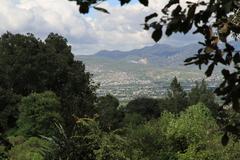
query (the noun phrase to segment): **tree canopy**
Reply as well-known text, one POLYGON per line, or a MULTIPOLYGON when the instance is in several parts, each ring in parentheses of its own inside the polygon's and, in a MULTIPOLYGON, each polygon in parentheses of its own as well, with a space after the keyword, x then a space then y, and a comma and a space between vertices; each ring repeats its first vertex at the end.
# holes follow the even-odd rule
POLYGON ((55 123, 62 123, 62 118, 60 114, 60 109, 61 107, 59 99, 53 92, 46 91, 46 92, 38 94, 37 93, 33 93, 26 97, 22 98, 19 109, 20 114, 17 123, 19 132, 21 135, 30 136, 37 136, 41 135, 48 136, 53 136, 55 131, 55 123))
MULTIPOLYGON (((152 39, 157 42, 161 39, 163 34, 170 36, 174 33, 181 33, 185 34, 189 32, 193 32, 193 34, 199 34, 203 36, 203 41, 198 42, 203 46, 191 57, 186 57, 185 64, 190 65, 195 64, 201 69, 203 64, 208 67, 204 74, 209 78, 212 74, 214 69, 220 64, 224 66, 222 70, 223 81, 215 91, 216 94, 221 97, 224 102, 222 106, 222 110, 225 110, 225 106, 231 106, 236 112, 240 112, 240 78, 239 74, 240 66, 240 54, 238 50, 237 51, 232 43, 234 39, 238 42, 240 31, 240 4, 238 0, 210 0, 206 1, 202 0, 191 2, 193 1, 187 1, 183 3, 179 0, 169 0, 167 4, 163 8, 159 8, 164 16, 153 13, 145 17, 144 24, 144 29, 146 30, 153 29, 152 35, 152 39)), ((105 0, 70 0, 72 1, 76 1, 79 6, 79 11, 84 14, 89 12, 89 8, 92 7, 99 11, 108 13, 107 9, 97 7, 98 4, 105 0)), ((240 123, 234 125, 231 130, 225 127, 225 130, 234 133, 240 125, 240 123)), ((139 2, 145 6, 148 6, 149 2, 148 0, 139 0, 139 2)), ((130 0, 119 0, 120 4, 124 5, 132 1, 130 0)))
POLYGON ((167 95, 167 99, 168 111, 172 112, 173 113, 179 113, 187 108, 188 104, 187 94, 183 89, 181 85, 178 81, 176 77, 174 77, 170 85, 167 95))
POLYGON ((4 131, 6 131, 16 126, 16 121, 18 117, 18 103, 20 102, 21 98, 22 97, 16 94, 12 91, 8 89, 4 89, 0 87, 0 133, 4 133, 4 131))
POLYGON ((125 110, 126 113, 136 113, 140 115, 146 119, 146 120, 150 120, 150 119, 159 117, 161 113, 161 111, 158 105, 158 100, 150 98, 146 98, 142 97, 144 98, 138 98, 129 102, 126 107, 125 110))
POLYGON ((108 131, 114 130, 121 127, 122 123, 122 120, 124 116, 123 112, 119 110, 119 100, 113 96, 111 95, 107 95, 98 98, 96 106, 96 111, 99 117, 98 118, 99 124, 101 129, 108 131))
POLYGON ((214 117, 217 117, 218 115, 219 105, 216 101, 216 97, 212 91, 212 90, 208 88, 207 82, 204 80, 200 81, 202 82, 196 82, 195 86, 194 86, 188 94, 188 100, 189 105, 194 105, 200 102, 205 104, 211 111, 214 117))
POLYGON ((61 106, 60 108, 60 112, 65 124, 71 129, 73 125, 73 120, 72 115, 82 116, 86 115, 90 116, 94 114, 93 107, 94 109, 94 103, 96 99, 95 90, 97 86, 93 83, 91 74, 85 71, 85 67, 82 62, 74 60, 71 50, 71 46, 68 45, 66 39, 58 34, 50 33, 44 41, 37 38, 32 34, 23 35, 19 34, 14 34, 7 32, 0 37, 0 84, 1 91, 9 94, 1 95, 5 97, 0 98, 1 107, 0 114, 0 128, 4 132, 10 127, 6 126, 2 126, 2 122, 7 120, 5 118, 11 119, 11 123, 13 123, 17 120, 18 112, 15 103, 19 102, 19 96, 27 96, 34 92, 38 93, 50 90, 54 92, 60 99, 61 106), (5 120, 1 120, 3 116, 5 120), (15 110, 17 112, 10 112, 15 110), (5 112, 9 111, 9 113, 5 112))

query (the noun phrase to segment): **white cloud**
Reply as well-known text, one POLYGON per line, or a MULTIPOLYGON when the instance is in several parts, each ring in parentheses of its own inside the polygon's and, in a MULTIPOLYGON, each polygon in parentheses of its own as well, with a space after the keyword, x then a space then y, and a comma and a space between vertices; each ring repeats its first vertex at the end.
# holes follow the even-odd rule
MULTIPOLYGON (((148 14, 154 11, 158 11, 166 4, 167 0, 150 0, 150 7, 145 7, 139 4, 135 4, 127 5, 123 7, 110 5, 106 2, 100 5, 110 10, 110 15, 94 11, 87 15, 83 15, 79 14, 78 9, 75 2, 70 2, 66 0, 0 0, 0 23, 1 21, 0 30, 1 34, 7 31, 18 33, 25 33, 29 32, 34 33, 37 37, 44 38, 51 32, 56 32, 62 35, 68 39, 70 44, 72 44, 73 48, 75 54, 87 54, 96 52, 103 49, 110 49, 127 50, 142 47, 146 45, 155 44, 150 37, 150 33, 143 30, 140 24, 143 23, 144 17, 148 14)), ((169 39, 163 38, 162 43, 172 42, 173 39, 169 39)))

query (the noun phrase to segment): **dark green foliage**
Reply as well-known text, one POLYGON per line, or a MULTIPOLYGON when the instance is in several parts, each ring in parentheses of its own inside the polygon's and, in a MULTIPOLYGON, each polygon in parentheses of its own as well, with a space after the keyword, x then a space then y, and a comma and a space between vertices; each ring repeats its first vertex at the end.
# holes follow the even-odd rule
POLYGON ((100 130, 98 124, 94 119, 86 118, 79 118, 75 117, 76 119, 76 124, 73 131, 71 135, 67 135, 64 128, 60 125, 57 124, 58 132, 54 138, 53 136, 53 141, 56 146, 55 150, 53 154, 56 160, 62 159, 75 160, 79 159, 88 160, 117 160, 115 159, 122 160, 137 160, 141 159, 141 151, 136 148, 132 147, 127 137, 123 135, 125 131, 121 129, 117 131, 107 133, 100 130))
MULTIPOLYGON (((138 125, 125 125, 129 128, 123 129, 119 135, 114 134, 118 131, 103 134, 95 120, 88 118, 76 118, 94 115, 95 87, 91 82, 91 75, 85 72, 85 66, 80 62, 74 61, 70 46, 67 45, 66 39, 53 33, 43 42, 30 34, 26 36, 7 33, 0 38, 0 89, 0 101, 1 105, 0 116, 1 130, 8 130, 13 127, 18 116, 17 105, 20 96, 33 96, 33 92, 39 93, 49 90, 53 91, 60 99, 60 103, 55 101, 56 97, 49 96, 39 100, 23 103, 26 97, 22 99, 19 122, 20 128, 26 134, 34 134, 54 135, 50 141, 55 143, 54 153, 55 159, 65 159, 74 160, 78 159, 93 160, 113 159, 149 160, 153 159, 204 160, 208 159, 229 160, 239 160, 239 142, 232 143, 230 132, 239 138, 239 117, 232 112, 227 120, 226 126, 222 127, 224 132, 220 132, 219 127, 208 109, 214 105, 211 94, 207 90, 205 84, 198 85, 189 93, 189 99, 176 78, 172 81, 166 100, 158 100, 147 98, 141 98, 131 101, 127 106, 125 119, 138 125), (61 117, 54 114, 44 114, 53 112, 46 112, 50 106, 60 106, 59 109, 65 123, 66 131, 58 124, 59 134, 45 129, 49 124, 48 117, 61 117), (207 107, 202 104, 186 107, 190 104, 194 104, 203 100, 207 107), (225 147, 220 145, 220 137, 223 133, 222 143, 225 147), (76 115, 74 121, 71 115, 76 115), (167 110, 173 113, 162 112, 167 110), (26 133, 32 131, 35 133, 26 133)), ((188 6, 184 9, 179 0, 170 0, 163 10, 164 17, 159 19, 158 15, 154 14, 145 19, 144 29, 154 28, 152 38, 156 41, 160 41, 163 29, 167 28, 165 34, 169 36, 176 32, 187 33, 193 28, 197 29, 194 33, 203 34, 205 42, 200 42, 203 46, 194 57, 186 59, 186 64, 197 64, 200 69, 203 64, 208 66, 205 75, 211 76, 216 65, 220 63, 226 66, 234 66, 235 70, 222 69, 222 73, 224 78, 223 82, 215 91, 218 95, 223 97, 225 108, 232 108, 235 112, 240 112, 239 98, 240 92, 239 71, 240 53, 227 41, 230 35, 240 34, 240 26, 231 19, 231 13, 238 13, 239 5, 236 0, 216 0, 192 2, 187 1, 188 6), (218 46, 225 43, 224 50, 218 46), (149 22, 154 18, 158 19, 154 22, 149 22)), ((31 137, 22 142, 16 143, 12 142, 13 148, 8 152, 0 145, 0 154, 7 156, 11 159, 36 159, 40 160, 45 158, 44 154, 46 149, 50 151, 49 143, 37 138, 31 137)), ((106 96, 97 108, 100 116, 99 123, 109 131, 119 127, 115 120, 119 116, 113 117, 105 113, 117 115, 118 101, 112 97, 106 96), (106 104, 107 112, 103 109, 106 104), (109 125, 108 121, 114 122, 109 125)), ((109 13, 105 9, 94 6, 102 0, 74 0, 78 4, 80 13, 89 13, 90 6, 102 12, 109 13)), ((148 6, 148 0, 139 0, 143 5, 148 6)), ((122 6, 132 0, 120 0, 122 6)))
POLYGON ((103 97, 99 97, 96 106, 97 113, 99 117, 98 118, 99 124, 101 129, 105 131, 109 131, 114 130, 121 127, 122 125, 122 121, 124 116, 123 112, 119 110, 119 103, 118 99, 117 99, 111 95, 107 95, 103 97))
POLYGON ((200 102, 205 104, 212 112, 213 116, 216 117, 218 113, 219 106, 218 105, 215 101, 215 96, 213 92, 209 89, 208 88, 207 84, 204 80, 200 82, 196 82, 196 86, 193 87, 189 93, 185 92, 175 76, 168 89, 168 91, 166 97, 163 97, 159 99, 143 98, 138 98, 129 102, 124 109, 125 113, 126 113, 125 116, 124 120, 125 124, 130 124, 135 125, 140 124, 145 120, 143 119, 148 120, 159 117, 160 115, 163 111, 167 111, 175 114, 179 114, 180 112, 185 110, 189 105, 194 105, 200 102))
POLYGON ((217 117, 218 123, 221 128, 223 128, 223 130, 224 134, 222 138, 222 142, 223 144, 227 144, 228 141, 231 141, 229 140, 225 140, 231 137, 231 134, 233 134, 236 138, 240 137, 240 133, 238 127, 238 126, 240 123, 240 113, 236 113, 233 109, 229 107, 227 111, 221 111, 217 114, 221 115, 217 117), (230 133, 228 133, 229 131, 230 133))
POLYGON ((148 122, 142 125, 133 128, 129 127, 127 131, 128 138, 133 148, 137 148, 142 151, 142 158, 148 159, 150 160, 154 159, 158 160, 167 160, 171 159, 178 160, 190 160, 188 159, 198 160, 213 159, 230 160, 229 156, 233 157, 239 154, 236 152, 229 152, 228 153, 229 149, 239 150, 238 147, 239 143, 237 143, 233 146, 223 147, 219 141, 221 134, 218 130, 219 129, 215 120, 211 115, 210 110, 202 104, 196 104, 198 105, 191 106, 177 116, 168 112, 164 112, 160 118, 148 122))
POLYGON ((191 90, 188 94, 189 101, 189 105, 194 105, 200 102, 205 104, 211 111, 214 117, 216 117, 218 113, 219 107, 219 106, 215 101, 215 96, 212 90, 208 89, 208 88, 207 84, 205 80, 203 80, 199 83, 200 82, 196 82, 196 84, 191 90))
MULTIPOLYGON (((205 42, 200 42, 203 46, 195 56, 190 58, 186 59, 186 65, 193 64, 197 64, 201 70, 201 65, 209 65, 205 73, 208 77, 212 75, 213 71, 217 64, 222 64, 226 66, 233 66, 236 70, 232 72, 228 69, 223 69, 222 72, 224 79, 223 83, 215 90, 216 94, 222 97, 224 101, 224 105, 232 104, 232 108, 239 113, 239 87, 239 68, 238 64, 240 61, 239 57, 239 53, 234 48, 228 41, 230 35, 238 34, 240 32, 239 19, 238 17, 231 16, 231 14, 239 14, 239 5, 238 1, 232 0, 227 1, 223 0, 211 0, 208 2, 201 1, 195 2, 188 2, 187 10, 179 9, 178 14, 173 14, 175 10, 173 10, 171 15, 168 11, 165 12, 167 16, 171 16, 172 19, 167 20, 167 31, 169 36, 173 32, 181 32, 186 33, 192 28, 193 24, 197 29, 194 33, 202 34, 205 38, 205 42), (171 24, 181 19, 181 23, 176 26, 171 24), (202 6, 206 9, 196 10, 202 6), (214 16, 217 17, 212 21, 209 20, 214 16), (225 45, 224 48, 220 46, 221 42, 225 45)), ((176 3, 169 3, 171 4, 165 7, 168 8, 176 3)))
POLYGON ((137 98, 137 99, 130 101, 127 105, 125 109, 125 112, 130 114, 132 113, 136 113, 140 115, 146 119, 146 120, 150 120, 150 119, 159 117, 161 113, 161 111, 158 105, 158 101, 157 99, 147 98, 137 98))
POLYGON ((7 151, 13 146, 9 141, 8 139, 4 138, 2 134, 0 134, 0 159, 3 160, 7 159, 7 151))
POLYGON ((24 139, 26 138, 20 136, 16 137, 9 137, 10 140, 14 146, 11 149, 8 153, 8 158, 12 160, 46 160, 50 157, 48 157, 49 152, 51 152, 52 148, 51 149, 52 145, 47 141, 36 137, 32 137, 28 139, 24 139))
POLYGON ((95 91, 97 87, 93 83, 91 79, 91 74, 87 72, 85 72, 85 68, 82 62, 76 61, 72 66, 70 71, 68 73, 68 79, 66 84, 64 84, 64 87, 60 88, 60 93, 59 97, 61 98, 62 110, 62 116, 65 120, 66 124, 69 128, 72 128, 73 122, 72 115, 81 116, 91 116, 95 113, 94 108, 94 104, 96 100, 96 96, 95 91))
POLYGON ((109 133, 111 134, 104 134, 101 136, 101 140, 100 144, 99 149, 95 151, 96 156, 96 160, 128 160, 131 158, 129 157, 134 157, 134 155, 129 155, 128 153, 132 154, 131 153, 131 151, 127 149, 129 148, 133 150, 135 150, 130 145, 127 138, 113 133, 109 133))
MULTIPOLYGON (((134 126, 142 123, 147 120, 147 121, 156 118, 160 117, 160 116, 163 111, 167 111, 175 114, 179 114, 179 113, 187 108, 189 104, 188 97, 187 93, 184 91, 181 85, 178 81, 176 77, 172 80, 172 81, 168 90, 167 95, 168 96, 159 99, 147 98, 138 98, 129 102, 124 109, 125 113, 125 116, 124 121, 125 125, 132 125, 134 126)), ((200 91, 197 91, 198 94, 201 94, 200 91)))
MULTIPOLYGON (((188 65, 195 64, 201 69, 202 65, 208 66, 205 75, 209 78, 218 64, 226 66, 223 70, 222 68, 223 81, 215 91, 216 94, 221 97, 224 102, 221 109, 225 112, 224 107, 230 105, 235 112, 240 112, 240 73, 240 69, 239 65, 240 61, 239 51, 235 49, 231 41, 233 39, 228 37, 232 36, 237 41, 239 40, 240 28, 239 18, 240 12, 239 8, 240 4, 238 0, 211 0, 207 1, 201 0, 192 2, 187 0, 184 4, 177 0, 169 0, 166 6, 161 10, 163 14, 161 17, 155 15, 150 19, 154 18, 154 20, 150 22, 147 20, 151 17, 147 16, 145 19, 144 29, 148 30, 152 27, 153 31, 152 38, 157 42, 160 40, 163 29, 165 29, 165 35, 170 36, 174 33, 183 33, 185 34, 189 32, 193 29, 197 29, 192 34, 201 34, 204 38, 203 42, 199 42, 202 46, 194 56, 186 59, 184 64, 188 65)), ((144 5, 148 5, 148 1, 140 0, 138 1, 144 5)), ((131 1, 132 0, 120 0, 122 5, 131 1)), ((92 2, 88 1, 90 5, 101 1, 103 0, 96 0, 92 2)), ((237 131, 240 125, 240 123, 235 127, 237 131)))
POLYGON ((3 160, 7 160, 7 154, 5 150, 5 147, 4 146, 0 146, 0 159, 3 160))
POLYGON ((131 144, 132 148, 137 148, 142 151, 142 155, 141 158, 144 159, 150 160, 155 159, 171 159, 175 160, 175 154, 168 145, 169 142, 167 140, 165 135, 164 134, 163 128, 166 127, 167 123, 163 124, 158 120, 154 120, 138 126, 133 128, 128 128, 127 132, 128 138, 131 144))
POLYGON ((15 127, 16 125, 16 123, 15 123, 18 117, 18 104, 16 104, 20 101, 21 97, 15 94, 10 90, 4 89, 0 87, 0 133, 3 133, 10 129, 15 127))
MULTIPOLYGON (((67 40, 60 35, 51 33, 44 42, 36 38, 32 34, 22 35, 18 34, 4 33, 0 39, 0 57, 1 55, 0 64, 0 87, 6 90, 10 90, 14 94, 26 96, 33 92, 42 92, 50 90, 54 92, 60 98, 61 104, 61 114, 67 127, 71 130, 73 122, 72 115, 74 114, 78 116, 89 115, 89 116, 93 115, 93 104, 96 99, 95 91, 96 87, 92 82, 90 73, 85 72, 85 66, 79 61, 74 61, 71 51, 71 47, 67 44, 67 40)), ((13 119, 11 123, 15 123, 13 119)), ((8 109, 9 111, 15 109, 8 109)))
POLYGON ((17 122, 18 128, 18 134, 20 134, 30 136, 37 136, 41 135, 48 136, 53 136, 55 133, 55 128, 54 123, 58 122, 62 122, 62 118, 60 115, 60 107, 61 109, 59 98, 52 92, 43 92, 45 93, 36 94, 38 93, 33 93, 26 97, 22 98, 19 109, 20 115, 19 113, 19 118, 17 122))
POLYGON ((125 116, 123 121, 125 125, 126 126, 130 126, 134 127, 145 123, 146 119, 145 117, 138 113, 125 113, 125 116))
POLYGON ((96 158, 94 151, 99 149, 100 137, 100 129, 99 129, 97 124, 93 119, 85 118, 76 118, 76 123, 71 133, 67 135, 64 129, 61 125, 57 125, 58 129, 58 133, 55 136, 53 140, 56 145, 56 148, 54 152, 53 151, 56 160, 61 159, 75 160, 79 159, 84 160, 95 160, 96 158))
POLYGON ((221 143, 222 141, 223 146, 226 146, 227 145, 229 141, 229 137, 228 137, 227 133, 225 133, 222 138, 221 143))
POLYGON ((176 77, 175 76, 170 85, 170 87, 168 91, 166 101, 167 99, 168 111, 169 111, 173 113, 180 113, 180 111, 183 111, 188 105, 187 93, 185 92, 178 81, 176 77))

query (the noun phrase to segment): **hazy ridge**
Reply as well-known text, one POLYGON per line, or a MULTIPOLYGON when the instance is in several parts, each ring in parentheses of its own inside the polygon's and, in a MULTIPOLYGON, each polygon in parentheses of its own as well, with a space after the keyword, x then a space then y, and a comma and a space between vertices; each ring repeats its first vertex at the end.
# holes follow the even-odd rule
MULTIPOLYGON (((92 55, 84 55, 76 56, 75 58, 82 61, 86 65, 86 69, 90 72, 93 73, 95 82, 100 83, 101 86, 98 92, 101 96, 107 93, 115 94, 114 95, 121 99, 128 99, 141 96, 149 96, 158 97, 164 94, 171 79, 175 76, 182 82, 185 89, 189 89, 195 82, 205 78, 204 73, 204 68, 201 72, 196 65, 189 66, 184 66, 184 60, 188 57, 194 55, 201 46, 198 44, 192 44, 180 47, 175 47, 164 44, 155 44, 155 45, 129 51, 112 51, 104 50, 92 55)), ((220 74, 216 71, 214 75, 211 79, 207 79, 211 86, 215 86, 221 78, 220 74)))

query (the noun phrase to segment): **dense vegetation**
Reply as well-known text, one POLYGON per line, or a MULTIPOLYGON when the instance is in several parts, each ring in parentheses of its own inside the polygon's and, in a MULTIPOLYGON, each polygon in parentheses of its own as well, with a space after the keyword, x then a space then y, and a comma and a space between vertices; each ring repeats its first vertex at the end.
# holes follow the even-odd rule
MULTIPOLYGON (((240 5, 239 0, 207 0, 190 1, 168 0, 166 5, 158 11, 146 16, 144 22, 144 29, 148 30, 152 29, 152 39, 157 42, 161 39, 163 34, 170 36, 176 33, 181 33, 185 34, 191 32, 194 34, 199 34, 204 38, 198 42, 203 46, 191 57, 186 57, 185 64, 190 65, 195 64, 201 69, 203 64, 207 66, 205 73, 206 76, 211 76, 215 68, 220 65, 225 67, 222 70, 223 81, 215 91, 215 93, 225 102, 222 104, 221 111, 223 114, 227 114, 229 106, 239 115, 240 109, 240 74, 240 55, 239 50, 235 49, 233 45, 233 41, 239 41, 240 27, 240 5)), ((71 1, 75 1, 79 7, 79 12, 85 14, 89 12, 90 8, 106 13, 110 13, 105 8, 101 8, 97 5, 105 0, 68 0, 71 1)), ((228 140, 228 132, 240 138, 240 122, 235 119, 233 123, 229 122, 229 124, 224 127, 225 133, 223 137, 223 141, 228 140)), ((147 7, 148 7, 150 0, 139 0, 140 3, 147 7)), ((123 5, 128 4, 132 0, 119 0, 120 4, 123 5)))
POLYGON ((51 33, 45 41, 36 38, 31 34, 25 35, 6 33, 0 37, 0 96, 0 127, 1 131, 0 148, 0 159, 21 160, 76 160, 80 159, 87 160, 178 160, 204 160, 208 159, 233 160, 239 158, 240 145, 231 134, 223 136, 223 142, 228 141, 228 136, 232 137, 225 148, 220 141, 223 134, 221 130, 227 123, 228 117, 233 117, 235 113, 230 108, 224 116, 226 121, 219 121, 218 105, 216 102, 214 94, 209 90, 205 81, 196 83, 190 92, 185 92, 176 78, 173 78, 165 97, 157 99, 146 97, 140 97, 123 106, 116 98, 109 94, 103 97, 97 97, 95 92, 97 87, 91 79, 91 74, 85 71, 84 63, 74 60, 71 51, 71 47, 67 45, 67 41, 59 35, 51 33))
MULTIPOLYGON (((55 93, 59 102, 53 102, 56 103, 61 103, 58 109, 66 127, 67 127, 69 131, 72 129, 72 114, 77 116, 92 115, 93 113, 93 104, 96 100, 95 91, 96 86, 91 83, 91 75, 85 71, 85 67, 81 62, 73 60, 73 55, 71 52, 71 47, 66 44, 67 40, 59 35, 50 33, 44 42, 36 38, 31 34, 25 35, 6 33, 0 37, 0 57, 1 55, 0 64, 0 71, 1 111, 0 117, 5 117, 0 119, 0 130, 5 133, 9 129, 14 127, 19 114, 18 105, 22 98, 34 92, 41 93, 45 91, 51 91, 55 93)), ((29 105, 27 101, 31 101, 35 102, 35 99, 39 98, 41 102, 41 95, 33 95, 32 100, 22 100, 25 105, 29 105)), ((42 95, 44 97, 48 97, 43 95, 42 95)))

